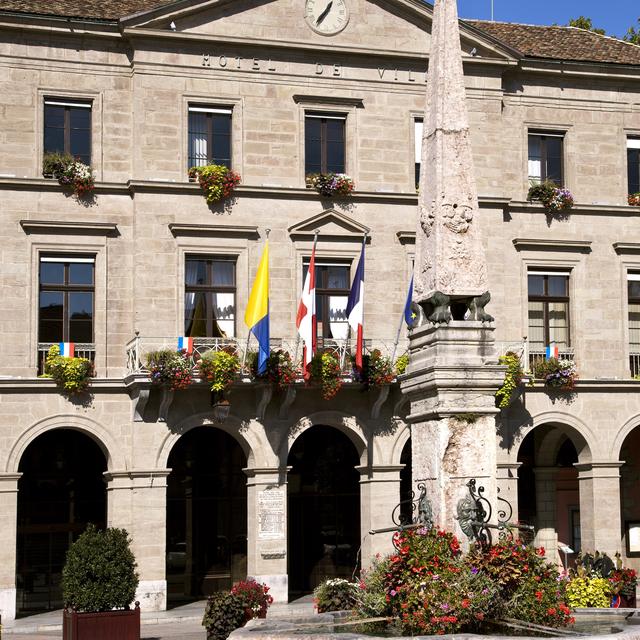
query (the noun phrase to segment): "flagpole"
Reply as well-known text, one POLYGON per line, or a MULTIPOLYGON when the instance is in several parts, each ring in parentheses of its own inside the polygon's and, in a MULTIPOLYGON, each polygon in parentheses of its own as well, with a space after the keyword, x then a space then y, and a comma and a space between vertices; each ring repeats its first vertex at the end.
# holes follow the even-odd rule
MULTIPOLYGON (((245 348, 243 355, 241 367, 241 371, 244 371, 251 336, 251 328, 249 328, 248 331, 245 348)), ((266 227, 265 232, 265 246, 268 241, 271 229, 266 227)))
MULTIPOLYGON (((312 255, 314 255, 320 232, 317 228, 314 232, 314 239, 312 247, 312 255)), ((297 362, 299 345, 300 341, 300 335, 301 334, 297 333, 296 343, 294 355, 294 363, 297 362)), ((303 279, 303 291, 304 289, 304 277, 303 279)), ((304 370, 304 365, 303 368, 304 370)))
MULTIPOLYGON (((365 294, 364 280, 362 283, 362 327, 363 325, 362 332, 363 335, 362 340, 362 350, 364 353, 364 307, 365 297, 364 292, 365 294)), ((368 235, 368 231, 364 231, 361 254, 364 257, 364 252, 366 245, 368 235)), ((356 350, 357 348, 357 341, 356 343, 356 350)), ((364 355, 362 352, 361 357, 364 355)), ((363 267, 364 270, 364 264, 363 267)))
POLYGON ((395 361, 397 350, 402 329, 403 325, 405 321, 405 316, 406 304, 402 312, 394 344, 393 349, 391 360, 391 364, 393 365, 395 361))

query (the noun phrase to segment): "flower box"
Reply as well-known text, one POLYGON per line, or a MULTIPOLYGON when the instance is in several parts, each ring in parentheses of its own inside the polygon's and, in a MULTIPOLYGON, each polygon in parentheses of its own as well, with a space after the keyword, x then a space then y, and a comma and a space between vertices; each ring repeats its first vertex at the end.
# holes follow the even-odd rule
POLYGON ((115 640, 140 640, 140 609, 137 602, 134 610, 118 610, 103 612, 79 613, 75 611, 64 609, 63 614, 63 640, 115 640))
POLYGON ((351 194, 355 187, 353 180, 347 174, 341 173, 319 173, 317 174, 311 174, 306 177, 306 184, 307 188, 314 188, 322 196, 330 198, 333 197, 345 197, 351 194))
POLYGON ((628 197, 628 204, 631 206, 640 206, 640 193, 635 193, 633 194, 629 194, 628 197))
POLYGON ((535 201, 539 202, 551 213, 555 213, 568 212, 574 206, 574 198, 570 191, 551 182, 545 182, 538 184, 534 184, 529 188, 527 199, 530 201, 535 201))

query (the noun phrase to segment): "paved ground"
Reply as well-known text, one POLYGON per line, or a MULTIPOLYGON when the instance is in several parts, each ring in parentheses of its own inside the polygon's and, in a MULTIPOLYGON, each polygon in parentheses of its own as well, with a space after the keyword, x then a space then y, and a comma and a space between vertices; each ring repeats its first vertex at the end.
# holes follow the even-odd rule
MULTIPOLYGON (((142 621, 141 636, 142 640, 205 640, 206 634, 201 624, 205 601, 200 601, 161 612, 142 613, 142 621)), ((62 611, 54 611, 20 619, 2 629, 2 638, 9 640, 49 640, 62 638, 62 611)), ((286 605, 273 605, 269 613, 270 617, 288 617, 293 615, 308 614, 314 610, 311 595, 306 597, 286 605)))

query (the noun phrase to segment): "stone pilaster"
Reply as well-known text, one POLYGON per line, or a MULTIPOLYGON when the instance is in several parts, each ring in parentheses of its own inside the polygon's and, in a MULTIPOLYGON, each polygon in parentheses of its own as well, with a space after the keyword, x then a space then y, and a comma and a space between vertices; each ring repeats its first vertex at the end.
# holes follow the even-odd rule
POLYGON ((137 561, 140 580, 136 598, 141 604, 142 610, 153 611, 165 610, 167 602, 166 563, 166 492, 169 469, 114 471, 104 473, 107 484, 108 514, 108 526, 127 528, 132 540, 132 549, 137 561))
POLYGON ((557 505, 557 488, 556 483, 557 467, 537 467, 534 469, 535 477, 536 499, 536 528, 535 545, 544 547, 546 558, 552 562, 561 563, 558 550, 557 519, 556 509, 557 505))
POLYGON ((287 476, 288 468, 246 468, 245 472, 248 477, 247 484, 247 506, 248 510, 247 529, 248 533, 247 546, 247 574, 258 581, 268 584, 275 602, 284 603, 288 601, 287 548, 287 476))
POLYGON ((16 553, 17 531, 17 512, 18 482, 22 473, 1 473, 0 478, 0 537, 3 551, 0 557, 0 614, 4 623, 14 620, 16 615, 16 553))
POLYGON ((574 465, 578 469, 579 487, 581 538, 582 550, 588 552, 598 551, 605 552, 611 557, 618 551, 622 551, 623 542, 620 533, 621 514, 620 505, 620 467, 625 463, 620 461, 600 461, 587 463, 578 463, 574 465))
POLYGON ((357 466, 360 475, 361 533, 362 544, 361 555, 363 562, 363 568, 367 568, 366 563, 371 561, 376 554, 386 555, 393 551, 392 538, 393 533, 382 533, 374 535, 369 535, 369 531, 393 527, 392 514, 400 499, 400 472, 405 465, 394 466, 388 465, 357 466))
MULTIPOLYGON (((500 497, 509 503, 511 513, 507 513, 506 516, 510 521, 518 520, 519 507, 518 500, 518 470, 522 463, 518 462, 511 462, 507 463, 497 463, 497 485, 500 497)), ((505 507, 504 503, 499 503, 496 508, 500 509, 505 507)))
POLYGON ((494 326, 470 321, 454 321, 445 326, 424 325, 413 330, 410 342, 410 365, 401 382, 402 391, 408 396, 410 403, 408 420, 411 424, 413 485, 417 495, 417 482, 425 481, 436 524, 458 534, 462 541, 466 541, 456 518, 458 501, 468 495, 467 482, 472 479, 485 488, 485 495, 494 505, 496 500, 496 410, 494 394, 502 378, 504 368, 497 365, 493 337, 494 326))

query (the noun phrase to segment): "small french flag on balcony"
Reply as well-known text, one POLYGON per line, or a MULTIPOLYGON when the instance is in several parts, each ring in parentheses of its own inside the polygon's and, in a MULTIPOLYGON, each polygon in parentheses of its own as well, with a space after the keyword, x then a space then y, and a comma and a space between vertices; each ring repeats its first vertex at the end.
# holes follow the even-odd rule
POLYGON ((187 355, 191 355, 193 351, 193 337, 187 337, 181 336, 183 337, 178 337, 178 351, 184 350, 187 355))
POLYGON ((545 357, 546 359, 550 359, 553 358, 558 359, 559 355, 559 350, 557 345, 553 344, 546 346, 546 350, 545 357))
POLYGON ((68 342, 62 342, 58 343, 60 355, 65 357, 69 357, 71 358, 75 357, 75 344, 68 342))

